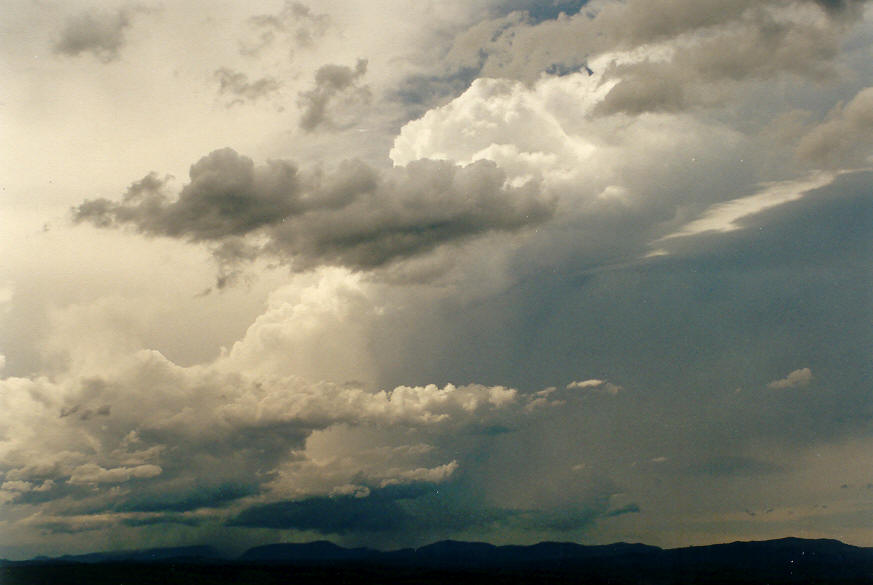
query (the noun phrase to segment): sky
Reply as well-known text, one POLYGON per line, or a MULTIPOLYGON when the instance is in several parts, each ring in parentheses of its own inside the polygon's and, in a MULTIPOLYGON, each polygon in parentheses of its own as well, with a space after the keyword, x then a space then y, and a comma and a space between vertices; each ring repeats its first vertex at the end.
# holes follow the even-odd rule
POLYGON ((235 553, 257 544, 319 540, 389 549, 452 539, 524 544, 553 539, 591 544, 632 541, 667 547, 795 536, 873 545, 873 5, 856 0, 498 0, 269 2, 8 0, 0 21, 0 558, 204 543, 235 553))

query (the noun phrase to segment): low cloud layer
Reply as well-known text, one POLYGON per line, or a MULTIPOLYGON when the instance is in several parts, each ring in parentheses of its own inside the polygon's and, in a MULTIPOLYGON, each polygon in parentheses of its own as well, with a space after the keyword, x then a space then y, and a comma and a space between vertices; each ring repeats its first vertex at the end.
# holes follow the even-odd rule
MULTIPOLYGON (((417 531, 457 524, 437 517, 436 510, 409 511, 404 503, 437 492, 459 472, 459 462, 449 457, 465 450, 463 437, 488 436, 488 427, 511 424, 532 416, 528 400, 513 389, 499 386, 402 386, 386 392, 368 390, 354 383, 340 384, 261 374, 251 364, 243 374, 239 357, 228 356, 208 365, 186 368, 175 365, 155 351, 118 356, 114 370, 97 376, 82 372, 57 381, 11 378, 3 380, 0 396, 4 412, 15 412, 17 417, 3 419, 0 470, 4 479, 0 499, 13 518, 27 517, 31 506, 38 505, 44 512, 24 522, 49 533, 73 533, 119 523, 134 526, 162 522, 177 523, 228 522, 230 526, 293 528, 330 534, 394 532, 397 527, 417 531), (324 460, 314 436, 334 430, 369 433, 363 452, 350 459, 324 460), (101 417, 64 416, 108 404, 113 407, 101 417)), ((548 410, 550 405, 541 401, 535 408, 548 410)))

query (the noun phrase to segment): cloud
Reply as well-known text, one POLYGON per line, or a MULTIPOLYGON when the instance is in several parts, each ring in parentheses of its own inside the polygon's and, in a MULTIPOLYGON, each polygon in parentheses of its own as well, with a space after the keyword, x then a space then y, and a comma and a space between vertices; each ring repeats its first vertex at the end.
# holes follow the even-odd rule
POLYGON ((813 190, 827 185, 835 179, 834 173, 818 172, 806 178, 773 183, 765 186, 756 194, 717 204, 708 209, 698 218, 682 226, 676 231, 657 240, 654 244, 661 244, 671 239, 698 235, 709 232, 727 232, 743 228, 742 220, 786 203, 799 200, 813 190))
POLYGON ((257 169, 251 159, 239 155, 231 149, 216 150, 190 167, 190 181, 183 189, 176 201, 169 203, 163 191, 164 184, 151 175, 132 185, 125 194, 122 203, 113 203, 104 199, 89 201, 75 209, 76 221, 88 220, 101 226, 116 223, 132 223, 146 233, 199 240, 219 239, 228 236, 242 235, 271 223, 275 223, 296 210, 299 204, 295 196, 298 190, 296 166, 286 161, 275 161, 257 169))
POLYGON ((410 118, 418 118, 444 98, 449 97, 453 98, 465 91, 476 78, 478 73, 478 68, 472 67, 462 67, 455 71, 441 74, 412 74, 401 80, 393 91, 393 96, 410 109, 410 118))
POLYGON ((281 83, 273 77, 264 77, 250 82, 246 74, 226 68, 219 68, 214 75, 219 83, 219 94, 228 95, 231 100, 228 105, 232 105, 248 101, 255 101, 279 90, 281 83))
MULTIPOLYGON (((179 512, 200 509, 216 509, 246 498, 253 505, 262 494, 270 501, 287 497, 289 488, 299 495, 300 485, 290 486, 274 481, 282 465, 306 460, 305 442, 314 432, 342 425, 374 429, 401 429, 409 437, 429 429, 441 435, 492 425, 508 417, 524 416, 523 403, 515 390, 497 386, 400 386, 388 391, 369 391, 353 384, 313 383, 297 378, 242 374, 221 362, 183 369, 156 352, 141 352, 123 359, 114 372, 106 372, 97 384, 94 378, 65 377, 63 381, 8 379, 0 381, 2 412, 16 414, 0 418, 0 432, 5 439, 0 454, 0 469, 7 479, 2 490, 25 495, 48 510, 61 516, 77 513, 179 512), (111 413, 100 419, 56 416, 62 404, 113 404, 111 413), (89 486, 128 484, 136 481, 136 488, 94 491, 89 486)), ((402 457, 378 452, 369 467, 343 466, 343 473, 324 484, 328 493, 349 483, 357 473, 375 494, 406 494, 413 485, 444 483, 460 468, 456 459, 436 465, 422 464, 440 454, 432 449, 406 449, 402 457)))
POLYGON ((228 525, 287 529, 310 530, 325 534, 339 534, 367 532, 395 532, 410 528, 416 524, 415 519, 403 505, 404 501, 415 499, 434 489, 433 484, 419 483, 369 489, 367 495, 351 494, 309 498, 301 500, 280 502, 250 507, 229 521, 228 525))
MULTIPOLYGON (((638 220, 649 223, 675 212, 675 205, 698 205, 704 195, 686 188, 685 181, 704 180, 705 168, 723 164, 723 157, 736 155, 735 149, 747 148, 743 138, 721 125, 708 125, 688 116, 640 117, 618 124, 599 120, 592 114, 611 87, 600 76, 579 72, 560 77, 544 77, 531 85, 504 79, 476 79, 467 91, 444 106, 433 109, 417 120, 407 123, 396 138, 390 156, 396 165, 423 158, 439 158, 466 164, 482 159, 495 161, 514 182, 532 178, 543 181, 543 190, 560 198, 567 222, 580 222, 581 217, 593 218, 584 224, 590 240, 615 240, 602 227, 611 220, 638 220), (657 189, 657 182, 676 184, 676 189, 657 189), (634 215, 648 205, 648 219, 634 215), (691 180, 685 173, 704 173, 691 180), (654 150, 660 151, 657 164, 653 155, 654 150), (696 161, 692 167, 686 163, 689 159, 696 161), (664 156, 671 161, 665 168, 664 156)), ((715 197, 736 192, 735 185, 715 197)), ((625 241, 633 230, 623 229, 625 241)))
POLYGON ((597 387, 604 384, 605 380, 593 379, 589 379, 582 381, 574 381, 569 384, 565 387, 569 389, 580 388, 586 388, 597 387))
POLYGON ((155 477, 162 473, 162 469, 159 465, 150 464, 131 467, 121 467, 105 469, 94 463, 90 463, 76 467, 67 481, 72 484, 122 483, 134 478, 143 479, 155 477))
POLYGON ((568 389, 589 389, 611 395, 616 395, 624 389, 620 386, 604 380, 594 379, 589 379, 587 380, 570 382, 566 387, 568 389))
POLYGON ((595 112, 604 115, 619 113, 634 115, 646 112, 678 112, 697 107, 723 104, 739 86, 789 74, 819 80, 837 73, 834 62, 848 28, 862 18, 861 3, 834 3, 805 0, 756 2, 749 0, 676 0, 655 5, 641 0, 625 2, 588 2, 578 13, 547 19, 534 19, 520 11, 478 23, 457 36, 443 63, 450 71, 473 66, 481 76, 517 79, 532 83, 546 73, 589 69, 612 85, 609 94, 595 112))
POLYGON ((508 531, 520 529, 568 532, 590 527, 599 519, 639 512, 639 505, 633 504, 613 510, 609 508, 609 498, 601 496, 558 509, 518 508, 491 505, 481 499, 461 492, 460 486, 451 483, 441 484, 423 481, 414 483, 376 487, 344 493, 257 505, 245 509, 227 522, 228 526, 305 530, 327 535, 366 535, 370 540, 382 534, 403 534, 416 540, 437 538, 448 531, 463 531, 495 527, 508 531))
POLYGON ((628 514, 641 513, 641 509, 639 505, 635 503, 631 503, 615 509, 608 510, 605 515, 607 517, 614 517, 623 515, 628 514))
POLYGON ((121 50, 125 43, 125 30, 131 26, 133 17, 138 12, 142 11, 143 7, 123 7, 113 11, 106 11, 88 10, 68 18, 58 40, 54 43, 53 48, 55 53, 71 56, 77 56, 84 52, 89 52, 102 63, 109 63, 119 58, 121 50))
POLYGON ((370 88, 357 82, 367 73, 367 59, 358 59, 355 69, 340 65, 324 65, 315 72, 315 87, 299 94, 298 103, 303 110, 299 123, 300 127, 310 133, 320 127, 334 129, 354 123, 355 117, 354 110, 359 107, 368 104, 371 98, 370 88), (337 106, 345 111, 336 112, 337 106), (342 120, 337 122, 337 117, 342 120))
MULTIPOLYGON (((792 6, 781 6, 776 3, 754 7, 747 2, 734 2, 734 6, 746 5, 736 19, 714 27, 705 25, 708 35, 678 35, 668 42, 653 46, 643 53, 644 57, 623 63, 619 61, 605 62, 605 77, 618 80, 596 111, 601 114, 625 113, 631 115, 654 111, 681 111, 694 106, 710 106, 722 103, 730 94, 730 84, 774 78, 786 74, 822 79, 837 73, 832 61, 838 55, 845 28, 843 24, 798 3, 792 6)), ((728 13, 719 10, 720 18, 728 13)))
POLYGON ((103 199, 86 201, 73 209, 74 220, 104 227, 130 225, 143 233, 218 244, 219 259, 228 260, 228 250, 245 251, 238 256, 265 254, 292 262, 295 268, 309 268, 325 263, 361 269, 369 269, 428 252, 440 246, 491 232, 514 232, 543 222, 551 217, 555 203, 539 193, 535 180, 519 186, 506 185, 506 176, 494 163, 482 161, 462 167, 443 161, 421 160, 380 173, 360 161, 345 161, 332 174, 317 170, 302 174, 291 161, 273 160, 262 166, 228 148, 207 155, 190 168, 190 181, 173 201, 164 192, 165 183, 152 174, 132 185, 119 203, 103 199), (265 237, 267 242, 256 247, 241 246, 237 238, 249 235, 265 237))
POLYGON ((420 468, 404 471, 399 474, 398 478, 393 478, 383 481, 381 487, 388 485, 404 482, 417 482, 440 483, 446 481, 458 468, 458 462, 454 460, 450 462, 433 468, 420 468))
POLYGON ((317 39, 323 36, 332 24, 331 18, 325 14, 313 13, 310 8, 300 2, 286 1, 282 9, 275 14, 265 14, 253 16, 248 19, 248 25, 257 33, 257 37, 244 40, 240 43, 240 53, 247 56, 257 56, 274 44, 277 35, 281 36, 286 42, 296 47, 311 47, 317 39))
POLYGON ((784 379, 775 380, 767 384, 767 388, 778 389, 794 388, 808 385, 814 376, 810 368, 803 368, 790 372, 784 379))
POLYGON ((845 168, 855 165, 870 164, 873 153, 873 86, 859 91, 846 105, 839 104, 829 112, 825 121, 811 129, 799 142, 796 149, 797 156, 826 168, 845 168))
MULTIPOLYGON (((62 202, 96 192, 72 211, 79 228, 38 232, 43 221, 10 221, 43 251, 2 277, 15 291, 2 343, 12 377, 0 381, 0 497, 7 542, 83 547, 82 539, 39 537, 37 522, 59 531, 94 530, 86 542, 269 538, 263 526, 344 535, 340 540, 408 546, 429 536, 478 539, 709 540, 714 520, 759 488, 766 500, 818 501, 803 474, 823 467, 798 465, 798 453, 861 435, 870 418, 863 376, 869 329, 870 174, 844 171, 867 162, 865 74, 869 26, 848 38, 861 3, 733 0, 603 1, 541 5, 515 0, 502 4, 441 3, 438 11, 421 5, 384 24, 386 7, 331 8, 344 37, 325 35, 329 19, 293 2, 245 22, 244 59, 232 45, 183 58, 177 76, 159 65, 212 39, 234 40, 250 9, 217 7, 208 21, 162 19, 142 56, 159 75, 143 86, 139 62, 111 69, 122 77, 95 84, 93 68, 68 68, 62 84, 102 98, 111 80, 117 125, 95 119, 75 143, 121 144, 136 126, 138 159, 117 158, 116 172, 97 180, 71 155, 78 185, 53 172, 19 180, 39 186, 47 176, 62 202), (774 379, 772 366, 814 354, 817 392, 732 393, 774 379), (313 129, 295 142, 275 110, 279 82, 313 129), (129 108, 150 94, 181 98, 160 121, 129 108), (206 77, 220 102, 251 101, 244 109, 202 108, 195 86, 206 77), (151 173, 123 190, 124 165, 142 167, 180 176, 151 173), (208 253, 218 265, 217 282, 225 294, 194 298, 210 281, 208 253), (252 160, 229 148, 195 158, 226 139, 261 152, 252 160), (180 142, 167 127, 214 129, 180 142), (297 160, 264 160, 291 148, 297 160), (669 254, 644 258, 655 242, 669 254), (166 91, 166 83, 189 85, 192 91, 166 91), (383 157, 392 139, 394 169, 383 157), (23 346, 41 359, 21 359, 23 346), (195 162, 186 177, 178 162, 195 162)), ((82 111, 75 93, 58 91, 53 132, 82 111)), ((844 474, 834 457, 830 476, 861 486, 869 480, 844 474)), ((731 538, 747 538, 754 530, 731 524, 731 538)), ((191 6, 171 13, 191 17, 191 6)))
POLYGON ((33 487, 33 484, 31 482, 16 480, 11 481, 7 481, 0 485, 0 489, 9 491, 24 492, 30 491, 33 487))

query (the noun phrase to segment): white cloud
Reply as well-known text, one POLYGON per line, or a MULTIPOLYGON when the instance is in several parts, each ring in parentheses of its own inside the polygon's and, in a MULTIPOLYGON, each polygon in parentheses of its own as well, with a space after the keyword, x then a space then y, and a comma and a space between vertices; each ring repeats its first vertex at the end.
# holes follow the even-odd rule
POLYGON ((71 484, 122 483, 134 478, 142 479, 151 478, 158 476, 162 473, 162 469, 159 465, 150 464, 133 467, 120 467, 105 469, 94 463, 89 463, 80 466, 74 469, 68 481, 71 484))
POLYGON ((375 374, 373 361, 368 344, 368 332, 381 310, 376 297, 378 291, 366 283, 361 276, 344 269, 326 269, 313 274, 296 276, 291 283, 279 288, 270 294, 266 309, 250 326, 243 337, 233 345, 217 365, 227 371, 241 370, 282 376, 297 375, 314 381, 323 380, 372 380, 375 374))
POLYGON ((389 155, 396 165, 403 165, 420 158, 450 159, 465 165, 481 159, 495 160, 513 179, 545 174, 566 175, 585 162, 595 152, 595 143, 587 136, 573 131, 605 93, 596 80, 584 74, 573 74, 561 78, 549 77, 538 81, 532 89, 520 82, 503 79, 482 78, 475 80, 469 89, 447 105, 430 110, 423 117, 403 126, 389 155))
POLYGON ((697 235, 707 232, 728 232, 741 228, 741 220, 786 203, 800 199, 810 191, 830 184, 837 174, 828 172, 815 172, 806 178, 780 182, 764 186, 761 191, 753 195, 739 198, 712 206, 698 218, 684 225, 674 232, 656 240, 652 245, 661 244, 671 239, 697 235))
POLYGON ((781 379, 775 380, 767 384, 767 388, 778 389, 794 388, 808 385, 813 377, 811 369, 807 367, 801 369, 795 370, 789 373, 785 378, 781 379))
POLYGON ((743 159, 742 150, 750 148, 747 138, 727 126, 680 113, 604 119, 591 116, 612 84, 600 75, 582 72, 559 77, 546 75, 530 85, 506 79, 478 78, 464 94, 402 127, 390 155, 396 165, 420 158, 448 159, 463 165, 481 159, 493 160, 506 172, 509 183, 536 178, 545 192, 559 201, 553 224, 584 222, 584 237, 591 248, 601 245, 609 248, 629 244, 633 234, 650 227, 661 218, 675 216, 701 206, 732 197, 750 177, 729 184, 718 177, 725 160, 743 159), (619 230, 602 228, 611 221, 646 222, 619 230))
POLYGON ((450 462, 433 468, 419 468, 410 470, 402 471, 396 477, 384 480, 380 483, 382 487, 389 485, 405 482, 417 482, 440 483, 444 482, 452 476, 459 466, 458 462, 454 460, 450 462))
POLYGON ((569 389, 576 388, 586 388, 597 387, 605 383, 605 380, 595 379, 588 379, 581 381, 574 381, 565 386, 569 389))
POLYGON ((589 389, 615 396, 624 389, 620 386, 605 380, 595 379, 587 379, 589 380, 577 381, 573 381, 566 386, 567 389, 589 389))

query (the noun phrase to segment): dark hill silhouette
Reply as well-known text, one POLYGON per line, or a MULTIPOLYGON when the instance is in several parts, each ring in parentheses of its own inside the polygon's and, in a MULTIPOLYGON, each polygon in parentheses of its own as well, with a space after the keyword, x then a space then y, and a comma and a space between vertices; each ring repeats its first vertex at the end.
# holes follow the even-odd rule
POLYGON ((375 558, 382 553, 373 549, 361 548, 345 548, 328 541, 317 541, 308 543, 287 543, 266 545, 253 548, 248 550, 239 557, 240 562, 266 562, 315 563, 343 561, 359 561, 371 558, 375 558))
POLYGON ((90 564, 112 562, 152 563, 169 562, 185 560, 220 560, 225 558, 220 552, 209 546, 200 545, 196 546, 152 548, 143 550, 133 550, 89 553, 80 555, 66 555, 55 558, 48 558, 42 557, 36 560, 43 562, 88 563, 90 564))
POLYGON ((246 583, 250 585, 289 583, 382 583, 431 584, 451 582, 455 585, 479 583, 559 583, 631 585, 644 583, 652 585, 712 584, 873 584, 873 548, 854 547, 836 540, 787 538, 775 540, 731 543, 668 549, 629 543, 593 546, 548 541, 531 546, 509 545, 500 546, 479 542, 441 541, 415 549, 404 549, 384 552, 366 548, 345 548, 327 541, 296 544, 277 544, 255 547, 234 559, 222 558, 211 547, 186 547, 114 552, 0 563, 0 582, 4 585, 29 585, 39 583, 95 585, 153 583, 164 585, 200 583, 246 583))

